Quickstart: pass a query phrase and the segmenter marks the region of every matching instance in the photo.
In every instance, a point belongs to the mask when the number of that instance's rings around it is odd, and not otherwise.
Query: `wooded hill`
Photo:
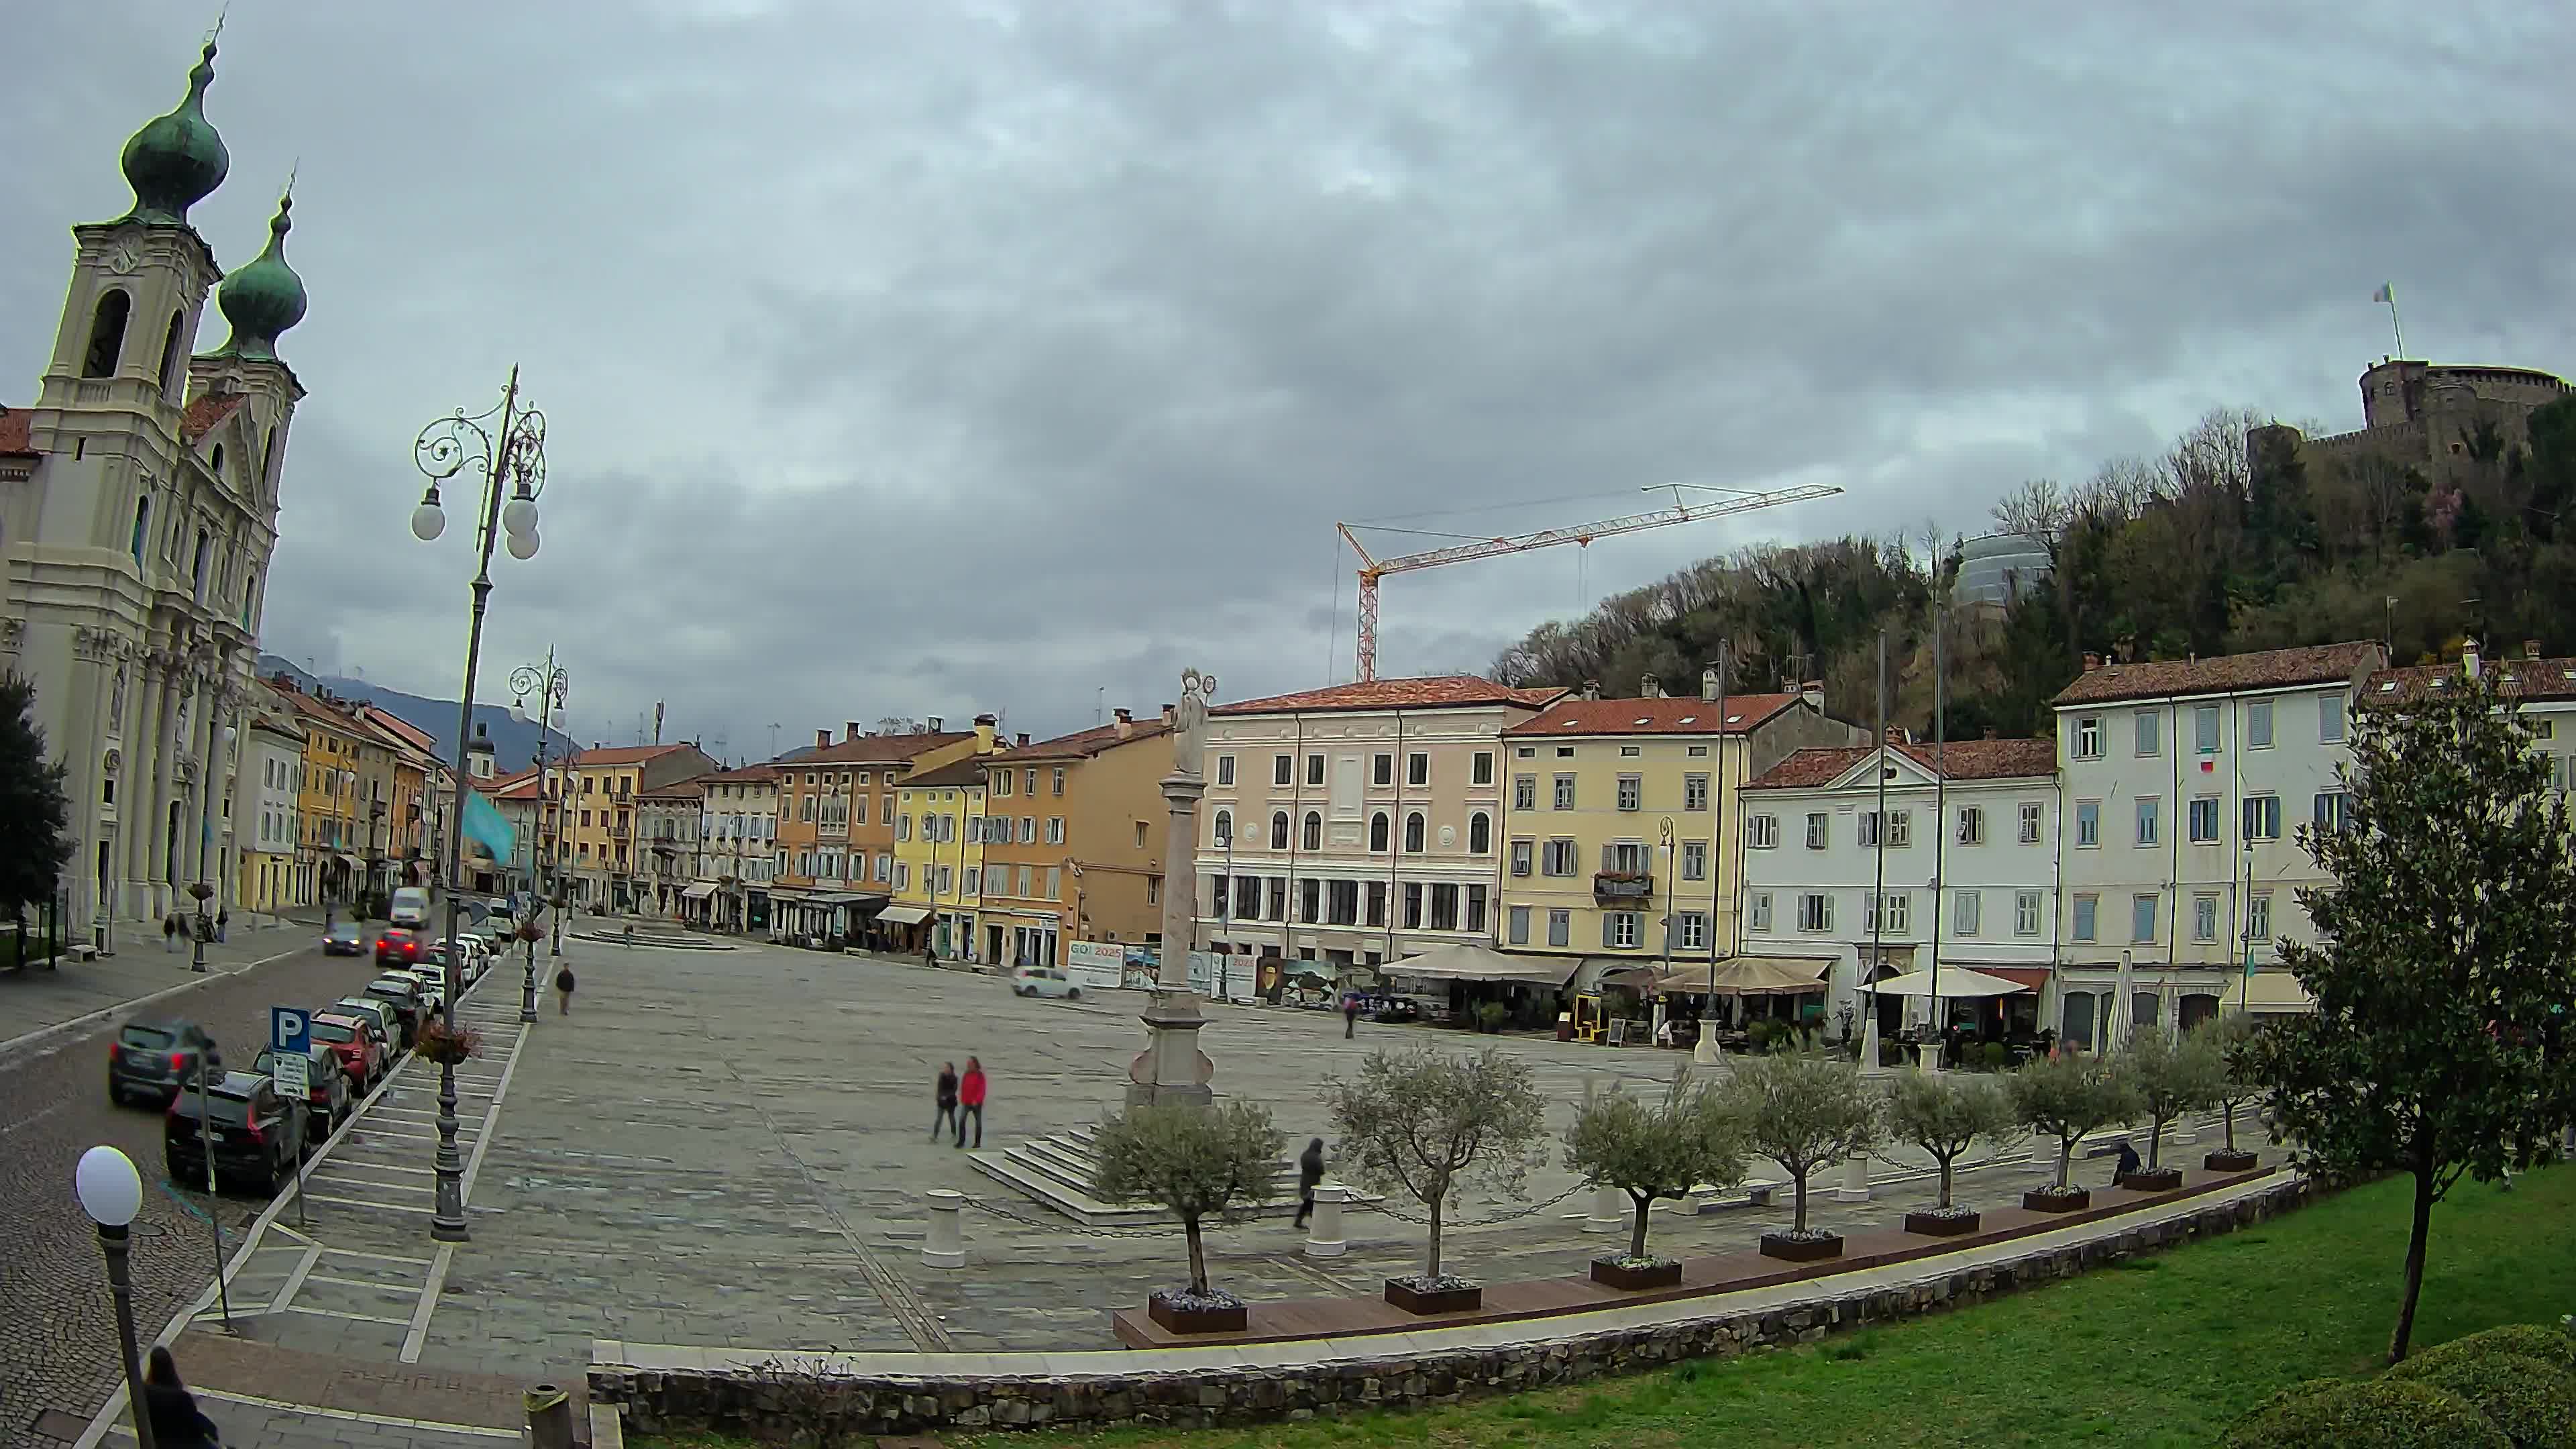
[[[2576,650],[2576,525],[2563,517],[2576,495],[2576,396],[2534,411],[2525,448],[2486,423],[2457,438],[2459,467],[2444,481],[2375,456],[2306,456],[2277,433],[2247,436],[2270,419],[2247,410],[2213,410],[2156,457],[2112,459],[2079,485],[2030,479],[1993,504],[1994,529],[2037,537],[2052,559],[2053,577],[2006,608],[1950,608],[1946,636],[1949,736],[2049,734],[2048,699],[2079,672],[2084,652],[2137,661],[2391,636],[2400,662],[2445,658],[2470,634],[2502,652],[2534,638],[2555,651]],[[1761,547],[1703,561],[1644,588],[1606,599],[1582,620],[1543,625],[1493,661],[1490,677],[1512,685],[1601,683],[1606,694],[1633,694],[1647,673],[1679,692],[1731,641],[1733,690],[1768,690],[1801,678],[1823,680],[1832,713],[1864,724],[1872,718],[1878,633],[1889,633],[1890,721],[1927,733],[1931,726],[1933,605],[1948,598],[1963,538],[1927,526],[1912,536],[1852,536],[1789,547]]]

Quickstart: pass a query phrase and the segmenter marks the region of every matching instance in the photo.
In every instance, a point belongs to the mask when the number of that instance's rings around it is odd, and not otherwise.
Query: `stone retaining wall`
[[[1527,1323],[1534,1341],[1423,1354],[1396,1353],[1300,1362],[1292,1345],[1276,1345],[1276,1362],[1238,1367],[1154,1370],[1159,1355],[1137,1355],[1134,1370],[1057,1376],[962,1373],[952,1377],[868,1373],[838,1366],[841,1356],[782,1351],[766,1366],[739,1351],[705,1356],[730,1366],[697,1368],[652,1363],[650,1350],[637,1350],[634,1363],[595,1362],[589,1377],[590,1401],[622,1405],[630,1428],[646,1434],[712,1430],[779,1437],[829,1424],[852,1434],[903,1434],[930,1430],[1073,1425],[1094,1428],[1141,1424],[1198,1427],[1302,1419],[1360,1410],[1435,1405],[1652,1369],[1690,1358],[1741,1354],[1975,1303],[2078,1274],[2106,1263],[2257,1223],[2302,1204],[2310,1187],[2296,1178],[2242,1198],[2068,1244],[1941,1273],[1927,1262],[1925,1275],[1903,1284],[1835,1293],[1826,1279],[1811,1298],[1771,1307],[1697,1315],[1651,1326],[1548,1337],[1544,1320]]]

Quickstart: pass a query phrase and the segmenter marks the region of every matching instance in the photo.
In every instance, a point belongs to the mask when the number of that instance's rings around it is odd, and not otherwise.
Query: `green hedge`
[[[2417,1362],[2412,1360],[2394,1367],[2383,1382],[2420,1382],[2457,1395],[2473,1404],[2520,1449],[2576,1449],[2576,1382],[2555,1365],[2526,1356],[2494,1350]]]
[[[2360,1382],[2316,1380],[2276,1393],[2232,1427],[2224,1441],[2225,1449],[2514,1449],[2513,1441],[2470,1401],[2426,1382],[2383,1380]]]
[[[2576,1337],[2557,1329],[2531,1324],[2510,1324],[2464,1336],[2414,1354],[2390,1372],[2391,1377],[2416,1377],[2439,1365],[2503,1353],[2541,1361],[2563,1372],[2576,1373]]]

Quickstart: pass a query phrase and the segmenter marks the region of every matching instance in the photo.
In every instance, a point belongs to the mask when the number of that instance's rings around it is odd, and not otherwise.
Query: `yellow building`
[[[366,882],[359,773],[364,743],[370,738],[350,715],[326,699],[304,693],[281,681],[271,687],[304,728],[305,742],[297,789],[296,889],[304,904],[343,905],[354,901]]]
[[[891,903],[878,920],[910,933],[899,938],[907,951],[926,944],[940,955],[975,959],[986,795],[983,760],[971,756],[908,777],[896,792],[895,869]]]
[[[883,921],[876,913],[893,905],[898,785],[906,778],[995,748],[995,718],[983,714],[970,732],[945,732],[942,718],[932,716],[922,729],[905,733],[863,733],[859,722],[848,722],[840,742],[821,729],[812,749],[770,763],[777,772],[773,879],[767,891],[768,925],[773,939],[803,941],[833,949],[845,944],[893,945],[916,939],[927,912],[898,911],[898,921]]]
[[[297,858],[300,778],[303,773],[306,731],[292,712],[282,708],[264,708],[255,700],[248,713],[236,773],[236,800],[231,815],[234,843],[239,855],[230,898],[234,909],[276,913],[311,903],[301,892]]]
[[[635,828],[636,795],[716,770],[718,763],[691,744],[597,747],[581,751],[549,773],[560,773],[561,847],[569,855],[561,866],[572,903],[587,909],[623,913],[636,907],[641,866]]]
[[[1735,695],[1720,703],[1711,679],[1699,698],[1563,699],[1502,732],[1505,772],[1501,903],[1497,934],[1503,951],[1561,956],[1578,989],[1588,989],[1621,960],[1702,962],[1733,951],[1741,871],[1732,831],[1741,825],[1736,793],[1743,783],[1801,747],[1859,744],[1868,732],[1825,716],[1820,693]]]

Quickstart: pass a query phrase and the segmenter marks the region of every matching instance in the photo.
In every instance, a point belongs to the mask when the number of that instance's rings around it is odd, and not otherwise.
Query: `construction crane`
[[[1649,493],[1671,488],[1675,501],[1668,508],[1510,536],[1487,538],[1339,522],[1336,528],[1362,561],[1358,571],[1357,658],[1359,681],[1375,680],[1379,582],[1383,576],[1565,544],[1584,546],[1600,538],[1720,517],[1837,495],[1844,491],[1840,486],[1816,484],[1769,490],[1741,490],[1694,484],[1663,484],[1642,489]],[[1461,539],[1447,546],[1389,558],[1374,557],[1353,530],[1357,528]],[[1684,502],[1683,490],[1724,495],[1720,501],[1696,504]]]

